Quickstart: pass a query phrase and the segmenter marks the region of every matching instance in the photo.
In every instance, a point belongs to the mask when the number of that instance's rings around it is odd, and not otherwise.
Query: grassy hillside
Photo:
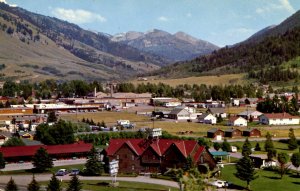
[[[198,84],[215,85],[219,85],[238,84],[245,84],[249,82],[245,77],[245,74],[227,74],[229,75],[209,76],[202,76],[198,77],[192,76],[194,77],[180,78],[176,78],[172,79],[155,77],[149,77],[147,81],[132,80],[131,82],[134,84],[147,83],[152,83],[156,84],[161,83],[167,84],[174,87],[178,85],[185,84]]]

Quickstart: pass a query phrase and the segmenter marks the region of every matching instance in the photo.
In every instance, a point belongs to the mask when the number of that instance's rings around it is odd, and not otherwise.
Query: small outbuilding
[[[242,131],[238,129],[234,128],[230,128],[230,129],[225,130],[225,137],[234,138],[243,136],[242,135]]]
[[[224,131],[218,128],[213,128],[207,131],[207,137],[210,138],[216,138],[218,136],[221,138],[225,137],[224,136]]]
[[[243,136],[250,137],[261,137],[261,131],[259,129],[255,128],[250,128],[243,130]]]

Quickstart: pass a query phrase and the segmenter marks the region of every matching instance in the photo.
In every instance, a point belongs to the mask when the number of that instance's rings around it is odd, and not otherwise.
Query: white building
[[[247,120],[241,117],[230,117],[229,122],[228,120],[228,125],[231,126],[247,126]]]
[[[208,124],[216,124],[217,122],[217,118],[211,114],[204,114],[198,117],[198,122]]]
[[[250,118],[251,116],[253,120],[253,121],[257,121],[259,120],[259,116],[260,116],[264,113],[262,113],[258,111],[244,111],[238,114],[238,116],[239,116],[249,120]]]
[[[259,121],[261,124],[272,125],[298,125],[299,123],[300,118],[297,116],[293,116],[287,113],[272,113],[268,114],[264,114],[259,117]]]

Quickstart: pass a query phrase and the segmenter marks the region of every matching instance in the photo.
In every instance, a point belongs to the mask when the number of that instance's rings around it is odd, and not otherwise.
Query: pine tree
[[[232,151],[231,150],[231,147],[227,140],[228,139],[224,139],[223,143],[222,144],[222,150],[228,152]]]
[[[101,175],[103,173],[104,169],[102,163],[99,161],[98,160],[96,149],[93,146],[92,149],[91,149],[89,158],[86,163],[85,166],[86,168],[84,172],[87,175]]]
[[[237,173],[236,171],[235,176],[241,180],[246,181],[247,183],[247,187],[250,191],[250,182],[255,179],[257,178],[254,166],[251,160],[248,156],[245,156],[239,160],[236,165],[236,167]]]
[[[82,184],[76,175],[72,177],[71,181],[70,181],[68,186],[67,191],[80,191],[82,187]]]
[[[221,144],[217,142],[214,142],[213,145],[214,149],[217,151],[221,148]]]
[[[294,167],[297,168],[297,174],[299,177],[299,173],[298,169],[300,165],[300,153],[293,153],[292,158],[291,156],[291,161]]]
[[[29,191],[39,191],[40,190],[40,186],[38,182],[36,181],[34,175],[32,178],[32,181],[28,184],[27,189]]]
[[[243,157],[248,156],[252,154],[251,148],[251,144],[248,139],[247,137],[243,145],[242,150],[242,155],[245,156]]]
[[[289,136],[288,134],[289,138],[288,143],[288,148],[291,150],[293,150],[297,148],[298,146],[296,138],[294,134],[294,130],[291,128],[289,130]]]
[[[261,151],[261,148],[259,143],[257,142],[255,147],[255,151]]]
[[[62,191],[61,185],[59,180],[56,178],[55,174],[53,174],[49,183],[47,187],[47,191]]]
[[[289,167],[285,164],[287,164],[289,160],[289,155],[286,153],[279,153],[277,159],[279,163],[279,172],[281,176],[281,180],[283,176],[284,175],[288,168]]]
[[[2,152],[0,152],[0,170],[5,168],[5,162]]]
[[[33,166],[34,166],[36,171],[39,172],[43,172],[47,170],[48,168],[52,168],[53,164],[52,158],[50,157],[45,149],[41,147],[42,148],[38,149],[33,158]]]
[[[18,188],[16,184],[12,178],[12,176],[9,182],[8,182],[5,188],[5,191],[18,191]]]
[[[274,145],[270,134],[268,131],[266,137],[265,146],[264,147],[266,152],[268,152],[268,150],[273,149],[274,149]]]

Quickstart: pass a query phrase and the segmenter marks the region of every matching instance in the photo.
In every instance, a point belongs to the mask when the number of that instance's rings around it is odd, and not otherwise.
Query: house
[[[190,119],[190,115],[191,113],[186,109],[181,107],[177,107],[173,109],[168,115],[168,116],[170,119],[181,120],[186,120]]]
[[[300,118],[297,116],[293,116],[288,113],[265,113],[259,117],[259,121],[261,124],[272,125],[298,125],[299,123]]]
[[[252,137],[261,137],[261,131],[255,128],[249,128],[244,130],[243,131],[243,136]]]
[[[225,130],[225,137],[234,138],[243,136],[242,135],[242,131],[238,129],[234,128],[230,128],[230,129]]]
[[[247,120],[241,117],[235,116],[231,117],[230,118],[228,121],[227,125],[230,126],[247,126]]]
[[[208,124],[216,124],[217,122],[217,118],[211,114],[209,113],[205,113],[207,114],[203,114],[198,117],[198,122]]]
[[[216,117],[221,116],[222,118],[226,118],[227,117],[227,113],[225,112],[225,108],[223,107],[219,107],[217,108],[208,108],[207,113],[210,113]]]
[[[182,140],[160,139],[151,138],[147,139],[111,139],[108,148],[104,151],[104,155],[108,156],[109,161],[115,160],[119,160],[119,172],[124,173],[160,173],[165,171],[170,168],[182,168],[186,167],[188,157],[191,157],[195,165],[199,166],[203,165],[207,165],[210,169],[214,169],[216,167],[216,163],[209,151],[205,147],[200,145],[194,140]]]
[[[213,128],[207,131],[207,137],[210,138],[216,138],[221,140],[224,136],[224,131],[220,129],[216,128]]]
[[[259,98],[241,98],[239,101],[239,106],[251,105],[249,106],[253,107],[257,107],[256,106],[259,100]]]
[[[245,118],[247,120],[251,119],[250,118],[254,121],[259,121],[259,116],[260,116],[264,113],[262,113],[258,111],[244,111],[240,113],[236,116],[239,116]]]
[[[265,154],[252,154],[250,155],[250,159],[251,159],[253,163],[255,168],[260,168],[271,167],[275,167],[277,166],[277,162],[273,160],[269,161],[267,155]]]

